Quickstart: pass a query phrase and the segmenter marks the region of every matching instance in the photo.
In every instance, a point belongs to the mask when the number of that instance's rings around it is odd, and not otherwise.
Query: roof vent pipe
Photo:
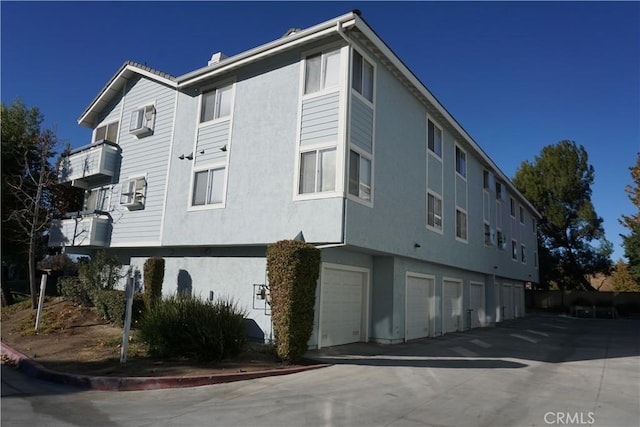
[[[227,58],[227,57],[228,56],[221,52],[217,52],[212,55],[211,58],[208,63],[208,66],[216,64],[223,60]]]

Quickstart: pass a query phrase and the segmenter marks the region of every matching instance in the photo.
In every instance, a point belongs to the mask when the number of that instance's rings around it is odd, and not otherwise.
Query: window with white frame
[[[95,129],[93,142],[97,142],[99,141],[106,140],[115,143],[117,143],[118,132],[119,128],[119,121],[115,121],[98,127]]]
[[[136,177],[130,179],[122,184],[120,199],[120,204],[125,206],[130,210],[134,210],[143,209],[145,203],[147,183],[145,177]]]
[[[517,242],[514,238],[511,242],[512,260],[517,261],[518,259],[518,249]]]
[[[299,194],[306,194],[326,192],[335,190],[336,178],[336,147],[331,148],[319,149],[302,152],[300,155],[300,167],[298,191]]]
[[[427,225],[431,228],[437,231],[442,231],[442,199],[434,193],[430,192],[427,195]]]
[[[201,112],[200,123],[206,122],[227,117],[231,114],[233,91],[233,84],[229,84],[203,92],[201,102]]]
[[[524,216],[524,210],[523,206],[519,206],[519,219],[521,224],[523,224],[525,223]]]
[[[516,217],[515,202],[515,201],[511,196],[510,201],[510,213],[511,217],[515,218]]]
[[[224,193],[225,167],[216,167],[204,170],[196,171],[194,175],[193,191],[192,196],[192,206],[218,205],[223,203],[224,197]]]
[[[526,263],[526,247],[523,243],[520,248],[521,250],[521,261],[522,263]]]
[[[489,223],[485,222],[484,223],[484,241],[485,245],[490,246],[494,245],[495,243],[495,231],[491,228]]]
[[[483,170],[483,189],[487,191],[489,191],[491,187],[491,183],[490,185],[491,179],[491,175],[488,170]]]
[[[467,240],[467,213],[458,208],[457,207],[456,212],[456,237],[463,240]]]
[[[455,158],[456,172],[463,177],[466,177],[466,152],[456,145],[455,150]]]
[[[338,85],[339,81],[340,67],[340,50],[336,49],[328,52],[323,52],[306,57],[305,62],[305,76],[304,93],[309,94],[333,87]]]
[[[535,234],[537,231],[536,221],[532,216],[531,220],[532,228],[532,232]]]
[[[373,103],[374,79],[374,68],[372,64],[359,53],[355,50],[353,50],[352,69],[352,88],[369,101]]]
[[[497,245],[499,250],[505,250],[506,248],[506,244],[505,237],[503,233],[500,229],[497,229],[496,234],[497,232]]]
[[[371,181],[371,160],[364,155],[353,150],[350,150],[349,167],[349,194],[370,202],[372,194]]]
[[[498,200],[502,200],[503,198],[503,187],[501,183],[500,182],[496,182],[495,184],[496,190],[496,199]]]
[[[95,188],[87,192],[87,196],[85,206],[85,210],[105,211],[109,211],[110,200],[112,191],[110,186],[107,187]]]
[[[442,157],[442,135],[443,137],[442,129],[432,121],[427,118],[428,149],[433,153],[439,157]]]

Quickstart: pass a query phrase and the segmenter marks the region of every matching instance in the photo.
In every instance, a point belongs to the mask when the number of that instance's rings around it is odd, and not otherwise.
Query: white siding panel
[[[194,154],[197,168],[202,165],[225,160],[228,152],[220,150],[226,145],[228,145],[230,134],[230,121],[227,120],[210,126],[200,128],[198,134],[197,148]]]
[[[351,125],[351,142],[361,148],[370,153],[372,152],[373,134],[373,109],[367,105],[356,96],[352,96]]]
[[[328,142],[336,141],[338,132],[339,116],[339,93],[333,93],[315,98],[304,100],[302,108],[302,116],[300,142],[302,146]]]
[[[456,205],[461,208],[467,210],[467,185],[466,181],[462,178],[456,174]]]
[[[443,190],[442,175],[442,162],[429,154],[428,159],[428,188],[436,192],[441,195]]]
[[[143,242],[159,242],[167,172],[171,139],[175,97],[175,90],[145,78],[141,78],[130,82],[124,104],[123,123],[120,128],[120,145],[122,149],[122,159],[119,184],[115,186],[112,200],[116,211],[112,214],[113,220],[112,246],[131,245]],[[122,183],[135,176],[146,176],[147,185],[144,209],[131,211],[119,204]],[[155,105],[156,114],[153,135],[138,138],[128,132],[130,118],[132,111],[149,104]]]

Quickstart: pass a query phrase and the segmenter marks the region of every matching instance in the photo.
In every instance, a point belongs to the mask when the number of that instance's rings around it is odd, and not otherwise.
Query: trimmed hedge
[[[126,306],[125,291],[119,290],[98,290],[93,293],[92,300],[99,315],[109,322],[114,323],[120,326],[124,325]],[[145,305],[143,295],[139,293],[135,293],[133,298],[131,327],[135,327],[137,323],[141,320],[145,311]]]
[[[283,361],[294,362],[301,358],[308,349],[307,344],[312,334],[314,315],[315,298],[320,266],[320,250],[309,244],[302,242],[290,240],[283,240],[270,245],[267,250],[267,265],[273,324],[276,341],[276,353]]]
[[[146,306],[150,307],[159,301],[162,295],[162,290],[165,268],[165,260],[160,257],[151,257],[145,261],[143,268],[144,274],[144,298]]]
[[[246,341],[245,310],[239,308],[232,299],[219,299],[214,302],[204,301],[195,296],[175,295],[166,299],[162,299],[146,312],[139,326],[139,336],[148,346],[150,355],[165,357],[192,357],[207,361],[216,361],[228,357],[232,357],[238,354]]]

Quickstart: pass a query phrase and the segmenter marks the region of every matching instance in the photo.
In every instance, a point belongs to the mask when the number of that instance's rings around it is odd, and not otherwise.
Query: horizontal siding
[[[466,181],[462,178],[456,174],[456,205],[461,208],[467,210],[467,185]]]
[[[337,141],[339,119],[339,93],[336,92],[303,101],[300,142],[301,146]]]
[[[430,155],[428,155],[428,188],[442,195],[443,188],[442,175],[442,162]]]
[[[115,247],[122,245],[149,242],[160,242],[162,216],[164,208],[165,185],[168,168],[173,121],[175,97],[175,90],[143,77],[130,82],[125,100],[123,116],[123,124],[120,129],[120,145],[122,149],[122,160],[119,183],[114,187],[112,201],[115,211],[112,215],[114,220],[111,245]],[[130,177],[146,175],[147,186],[144,209],[130,211],[120,204],[121,187]],[[153,134],[139,138],[129,133],[129,128],[132,111],[150,104],[154,104],[156,113]]]
[[[201,127],[198,132],[197,148],[194,154],[195,158],[195,164],[196,168],[216,162],[222,162],[226,161],[227,152],[221,151],[221,148],[229,143],[230,131],[230,121],[226,120],[206,127]],[[205,153],[200,154],[203,150]]]
[[[369,153],[372,153],[373,129],[373,109],[362,101],[357,96],[352,96],[351,127],[351,132],[350,137],[352,143]]]
[[[121,107],[122,97],[115,97],[107,106],[98,117],[97,125],[98,124],[112,122],[120,119],[121,111]],[[111,142],[117,142],[116,140]],[[122,128],[122,126],[119,127]]]

